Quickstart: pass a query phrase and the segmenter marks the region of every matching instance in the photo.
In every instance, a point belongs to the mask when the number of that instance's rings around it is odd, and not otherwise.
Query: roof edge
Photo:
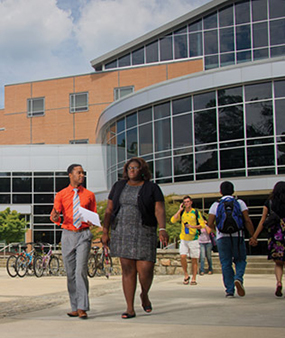
[[[125,53],[127,50],[132,48],[136,46],[139,47],[145,44],[146,40],[149,40],[162,33],[172,29],[173,27],[178,26],[189,20],[194,18],[215,8],[219,6],[223,3],[232,2],[228,0],[213,0],[210,2],[205,4],[182,16],[163,25],[158,28],[151,31],[145,34],[140,37],[133,40],[111,51],[106,53],[101,56],[90,61],[92,67],[94,68],[100,65],[104,62],[113,59],[117,55],[118,57]]]

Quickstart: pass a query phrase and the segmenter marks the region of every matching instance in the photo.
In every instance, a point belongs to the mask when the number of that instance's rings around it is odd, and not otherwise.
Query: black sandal
[[[190,276],[187,277],[189,278],[184,279],[183,283],[184,285],[188,285],[189,284]]]
[[[150,304],[151,305],[143,306],[144,311],[147,313],[151,313],[152,311],[152,305]]]
[[[126,312],[124,312],[121,316],[122,319],[130,319],[136,317],[136,314],[135,313],[133,314],[132,315]]]

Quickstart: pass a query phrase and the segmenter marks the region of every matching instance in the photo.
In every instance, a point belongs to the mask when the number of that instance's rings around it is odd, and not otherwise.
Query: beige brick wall
[[[98,119],[103,110],[114,100],[114,87],[134,86],[136,91],[154,84],[173,78],[203,70],[202,60],[195,60],[193,61],[174,62],[169,64],[150,66],[145,66],[123,70],[118,70],[101,73],[94,73],[63,78],[38,81],[27,83],[11,85],[5,87],[5,107],[0,113],[1,128],[5,127],[5,131],[0,133],[0,144],[28,144],[32,143],[57,144],[67,144],[70,140],[77,139],[89,139],[89,143],[95,143],[96,137],[95,132]],[[89,111],[72,114],[69,111],[69,94],[78,92],[89,92]],[[27,116],[27,98],[45,97],[45,116],[29,118]]]

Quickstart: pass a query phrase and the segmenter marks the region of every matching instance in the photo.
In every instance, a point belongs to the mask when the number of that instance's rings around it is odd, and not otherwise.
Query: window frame
[[[79,92],[75,93],[71,93],[69,96],[70,108],[70,113],[76,113],[85,112],[89,110],[89,93],[87,92]],[[86,95],[86,105],[82,106],[76,106],[76,96],[80,96],[78,95]]]
[[[27,117],[36,117],[45,116],[45,97],[38,97],[36,98],[28,98],[27,101]],[[34,105],[35,101],[39,101],[42,100],[42,109],[38,110],[34,110]]]
[[[114,101],[120,100],[122,98],[133,93],[134,93],[134,86],[124,86],[122,87],[115,87],[114,90]],[[125,90],[130,88],[131,92],[122,96],[121,93],[121,91]]]

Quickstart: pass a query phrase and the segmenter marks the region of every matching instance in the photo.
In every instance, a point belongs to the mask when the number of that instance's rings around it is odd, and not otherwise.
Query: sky
[[[95,70],[91,66],[90,61],[167,23],[212,0],[0,0],[0,109],[5,107],[4,96],[4,85],[75,75],[91,73]]]

